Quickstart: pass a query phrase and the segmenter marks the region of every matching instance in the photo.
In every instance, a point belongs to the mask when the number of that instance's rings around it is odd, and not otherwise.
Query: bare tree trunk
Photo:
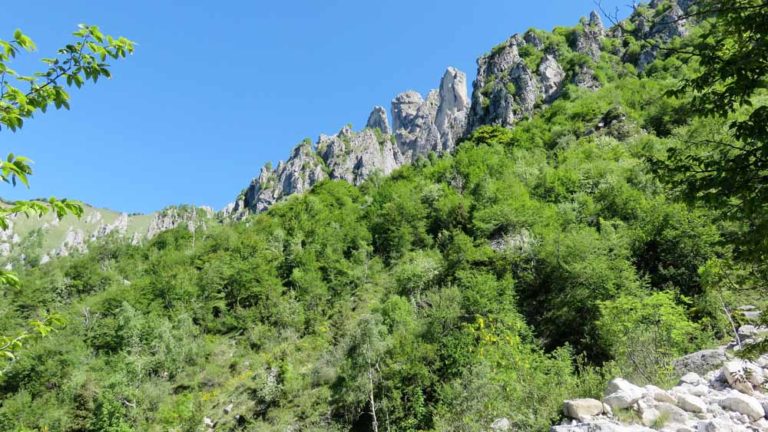
[[[374,395],[373,376],[373,369],[369,366],[368,376],[369,378],[369,400],[371,411],[373,432],[378,432],[378,423],[376,413],[376,408]]]
[[[722,294],[718,293],[722,308],[730,324],[735,337],[735,339],[740,349],[742,348],[742,344],[740,338],[738,334],[738,330],[736,329],[735,324],[729,311],[725,304],[723,299]]]

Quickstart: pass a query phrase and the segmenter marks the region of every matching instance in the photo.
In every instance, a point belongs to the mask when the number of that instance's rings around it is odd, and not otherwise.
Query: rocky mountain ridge
[[[9,228],[0,231],[0,264],[7,268],[25,264],[43,264],[54,258],[86,251],[89,243],[103,239],[111,235],[127,239],[133,244],[138,244],[153,237],[162,232],[185,223],[190,230],[203,228],[214,221],[215,212],[209,207],[172,206],[151,214],[130,214],[84,205],[84,215],[80,218],[68,215],[61,219],[50,213],[39,218],[25,215],[11,215],[8,220]]]
[[[278,201],[294,194],[307,192],[317,183],[327,179],[341,179],[357,185],[374,174],[387,175],[404,164],[412,163],[432,153],[439,155],[452,152],[462,138],[483,125],[500,125],[509,127],[545,108],[567,92],[569,86],[595,90],[606,82],[599,65],[606,63],[619,64],[628,73],[636,73],[648,67],[660,53],[660,47],[674,38],[687,35],[685,14],[692,6],[693,0],[654,1],[636,7],[626,20],[606,29],[598,13],[593,12],[573,28],[558,27],[549,32],[532,29],[522,34],[515,34],[478,59],[476,78],[469,93],[466,74],[452,67],[447,68],[437,88],[424,96],[415,91],[402,92],[391,101],[389,113],[382,105],[373,108],[363,129],[356,132],[346,125],[335,135],[322,135],[314,142],[307,139],[295,147],[288,158],[274,166],[269,162],[235,200],[215,215],[210,209],[205,209],[193,219],[237,220],[265,210]],[[190,220],[178,212],[163,211],[147,215],[128,215],[89,207],[83,221],[59,221],[49,217],[11,227],[0,235],[0,256],[7,266],[12,260],[24,262],[27,258],[18,245],[40,240],[27,235],[39,227],[43,231],[40,261],[84,250],[88,242],[102,238],[114,232],[136,243]]]
[[[275,167],[269,162],[236,199],[223,210],[223,216],[237,219],[265,210],[274,203],[290,195],[307,191],[315,184],[326,179],[342,179],[357,185],[375,173],[386,175],[401,166],[433,153],[439,155],[453,151],[461,138],[482,125],[499,125],[510,127],[555,101],[569,85],[589,89],[598,89],[604,82],[597,64],[604,59],[626,64],[636,71],[643,71],[659,54],[659,47],[672,39],[687,34],[685,15],[692,5],[692,0],[653,1],[646,6],[636,6],[628,19],[606,30],[598,12],[593,12],[573,28],[555,28],[551,33],[532,29],[522,35],[515,34],[477,60],[477,73],[470,96],[467,89],[466,74],[449,66],[437,87],[424,97],[416,91],[405,91],[391,101],[391,128],[385,108],[374,106],[364,130],[356,132],[346,125],[334,136],[321,135],[314,144],[307,139],[293,149],[289,158]]]

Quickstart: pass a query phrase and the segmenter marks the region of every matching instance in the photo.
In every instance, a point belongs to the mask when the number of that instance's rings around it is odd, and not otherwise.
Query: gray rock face
[[[399,149],[406,159],[413,160],[419,155],[427,154],[430,150],[438,147],[439,137],[434,121],[437,112],[438,96],[436,91],[431,91],[425,101],[419,93],[413,91],[408,91],[397,96],[392,102],[393,126],[396,139]]]
[[[545,102],[550,102],[559,96],[566,74],[552,54],[545,54],[539,67],[538,71],[539,77],[542,87],[542,91]]]
[[[469,107],[466,84],[466,74],[453,68],[448,68],[441,81],[439,89],[431,91],[425,101],[419,93],[410,91],[398,95],[392,102],[393,129],[398,147],[405,161],[412,161],[433,151],[439,154],[452,151],[458,139],[462,137],[466,130]]]
[[[366,128],[375,129],[379,129],[381,133],[386,134],[391,134],[390,128],[386,111],[382,106],[376,106],[371,113],[367,121]]]
[[[478,68],[477,77],[473,84],[472,107],[470,119],[470,128],[474,129],[485,124],[496,124],[504,126],[510,126],[523,117],[532,113],[528,110],[530,100],[535,99],[540,89],[532,83],[532,75],[519,54],[519,47],[524,46],[527,42],[515,34],[508,40],[494,49],[490,54],[485,55],[477,60]]]
[[[462,72],[450,66],[444,74],[441,80],[439,90],[439,103],[435,119],[435,124],[440,135],[441,151],[451,151],[455,148],[455,144],[466,132],[470,102],[468,97],[466,75]]]
[[[263,211],[277,201],[291,194],[304,192],[325,178],[342,179],[357,185],[376,171],[386,174],[404,163],[410,163],[433,152],[439,154],[453,151],[458,140],[481,125],[498,125],[510,127],[551,103],[560,96],[566,83],[589,89],[598,89],[601,85],[596,75],[594,61],[600,61],[605,38],[620,38],[625,30],[620,26],[605,29],[599,15],[594,11],[572,32],[568,32],[565,45],[561,34],[549,35],[531,29],[522,35],[514,35],[477,60],[477,77],[473,84],[471,99],[467,92],[465,74],[453,68],[448,68],[442,78],[439,87],[425,95],[411,90],[400,94],[391,101],[391,126],[385,109],[377,105],[370,114],[363,132],[343,130],[334,136],[322,136],[314,146],[309,143],[298,147],[287,161],[274,168],[266,167],[237,200],[222,211],[224,217],[239,218],[250,212]],[[651,8],[665,7],[663,11],[653,14],[647,13],[647,8],[640,8],[629,18],[633,24],[628,31],[637,39],[667,40],[686,33],[684,14],[694,0],[651,1]],[[617,43],[607,44],[611,54],[625,57],[641,68],[653,61],[657,54],[653,46],[639,55]],[[591,60],[578,56],[583,64],[573,64],[571,50],[588,56]]]
[[[677,1],[672,1],[670,6],[655,22],[650,31],[650,37],[657,37],[664,41],[668,41],[675,37],[681,37],[688,34],[686,26],[687,22],[683,8],[679,5]]]
[[[99,238],[104,237],[110,233],[115,232],[122,236],[124,235],[128,227],[128,217],[127,213],[122,213],[112,224],[101,224],[95,232],[91,234],[91,240],[95,240]],[[101,213],[97,212],[92,215],[99,215],[94,218],[93,224],[94,223],[101,220]]]
[[[67,256],[74,252],[84,252],[86,249],[86,245],[84,232],[80,229],[76,229],[70,228],[66,234],[65,239],[60,247],[52,252],[54,256]]]
[[[582,23],[583,28],[576,33],[575,44],[575,50],[580,53],[589,55],[593,59],[598,60],[600,56],[602,40],[605,35],[605,30],[598,14],[593,11],[590,15],[589,20]]]
[[[720,367],[725,363],[727,359],[724,349],[708,349],[689,354],[674,361],[674,365],[675,371],[681,375],[687,371],[694,372],[700,375]]]
[[[310,141],[306,140],[294,148],[286,163],[281,161],[274,170],[269,163],[263,167],[258,178],[254,179],[246,191],[242,202],[244,207],[251,211],[258,212],[264,211],[278,200],[289,195],[308,191],[313,185],[327,177],[324,163],[313,149]],[[242,209],[235,207],[235,213]]]
[[[204,207],[199,207],[183,206],[181,207],[170,207],[156,213],[152,219],[146,233],[145,238],[150,239],[160,233],[177,227],[185,223],[189,231],[193,232],[200,228],[205,229],[205,221],[213,217],[213,212],[210,208]]]
[[[345,180],[353,184],[358,185],[375,172],[386,176],[402,164],[402,157],[397,147],[389,135],[378,134],[371,129],[366,129],[359,133],[354,133],[348,128],[344,128],[336,135],[331,137],[322,136],[318,142],[317,151],[329,169],[330,178]]]
[[[441,81],[439,89],[431,91],[425,101],[418,92],[410,91],[398,95],[392,103],[394,135],[390,129],[386,113],[382,107],[375,107],[369,117],[365,129],[356,133],[348,126],[333,136],[321,135],[314,148],[308,140],[296,147],[288,160],[273,169],[269,164],[263,168],[258,178],[254,179],[241,197],[222,211],[224,217],[240,218],[249,212],[261,212],[279,200],[292,194],[306,192],[315,184],[327,178],[344,180],[357,185],[374,173],[387,175],[400,166],[432,152],[440,154],[454,150],[456,143],[465,133],[469,108],[465,74],[453,68],[448,68]]]

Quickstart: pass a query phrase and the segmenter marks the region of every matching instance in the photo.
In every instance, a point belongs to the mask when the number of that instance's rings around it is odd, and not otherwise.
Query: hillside
[[[73,253],[85,252],[91,242],[102,240],[110,235],[128,240],[131,244],[138,245],[150,239],[159,233],[185,223],[193,229],[197,226],[203,226],[207,223],[215,223],[213,210],[206,208],[196,208],[189,206],[174,206],[149,214],[130,214],[116,212],[108,209],[98,208],[85,204],[83,208],[83,214],[80,218],[69,214],[60,219],[52,212],[42,216],[12,215],[9,220],[9,228],[0,231],[0,266],[11,268],[27,265],[34,266],[47,263],[53,258],[67,256]]]
[[[729,365],[724,376],[714,372],[729,358],[750,352],[750,344],[760,340],[766,307],[764,262],[739,241],[754,232],[751,222],[730,217],[732,209],[689,200],[664,171],[670,154],[727,129],[728,119],[698,116],[692,109],[692,94],[678,91],[681,78],[694,76],[702,66],[681,48],[700,37],[710,22],[689,17],[695,2],[676,0],[637,6],[629,18],[606,28],[596,12],[574,26],[517,33],[482,55],[470,93],[463,72],[448,67],[437,88],[425,97],[411,90],[394,97],[390,110],[374,107],[363,130],[342,127],[339,133],[299,143],[284,162],[269,165],[216,217],[195,208],[172,208],[158,215],[126,216],[89,207],[81,220],[14,220],[13,232],[3,234],[22,285],[0,291],[0,335],[17,333],[35,319],[47,319],[57,331],[26,343],[15,358],[0,365],[0,431],[546,431],[571,431],[670,430],[765,430],[765,414],[747,399],[747,415],[719,399],[732,397],[731,388],[764,401],[760,367]],[[53,254],[79,229],[88,246]],[[602,402],[605,389],[614,409],[609,418]],[[702,404],[680,393],[702,391]],[[718,349],[749,329],[749,337]],[[704,377],[686,375],[694,364]],[[683,416],[676,406],[692,400]],[[572,426],[566,416],[587,421]]]

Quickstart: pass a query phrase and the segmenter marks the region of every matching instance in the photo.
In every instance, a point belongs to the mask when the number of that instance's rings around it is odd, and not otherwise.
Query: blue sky
[[[84,1],[29,0],[6,3],[0,16],[0,38],[8,38],[19,27],[39,45],[35,57],[49,56],[57,47],[67,42],[78,23],[97,24],[107,33],[129,37],[138,43],[134,56],[114,64],[113,79],[72,92],[72,111],[49,112],[28,122],[20,132],[0,131],[1,151],[22,154],[36,161],[30,189],[4,187],[0,196],[9,199],[56,196],[73,198],[101,207],[130,212],[150,212],[171,204],[186,203],[220,208],[233,199],[266,162],[284,159],[292,147],[306,137],[314,139],[321,133],[333,133],[348,123],[361,128],[374,104],[387,107],[395,94],[412,88],[423,93],[437,86],[446,66],[458,67],[474,79],[476,58],[514,33],[533,27],[549,29],[557,25],[572,25],[595,8],[593,0],[545,0],[535,1],[486,0],[370,1],[353,0],[295,1],[182,1],[178,0]],[[605,8],[626,11],[625,0],[603,0]]]

